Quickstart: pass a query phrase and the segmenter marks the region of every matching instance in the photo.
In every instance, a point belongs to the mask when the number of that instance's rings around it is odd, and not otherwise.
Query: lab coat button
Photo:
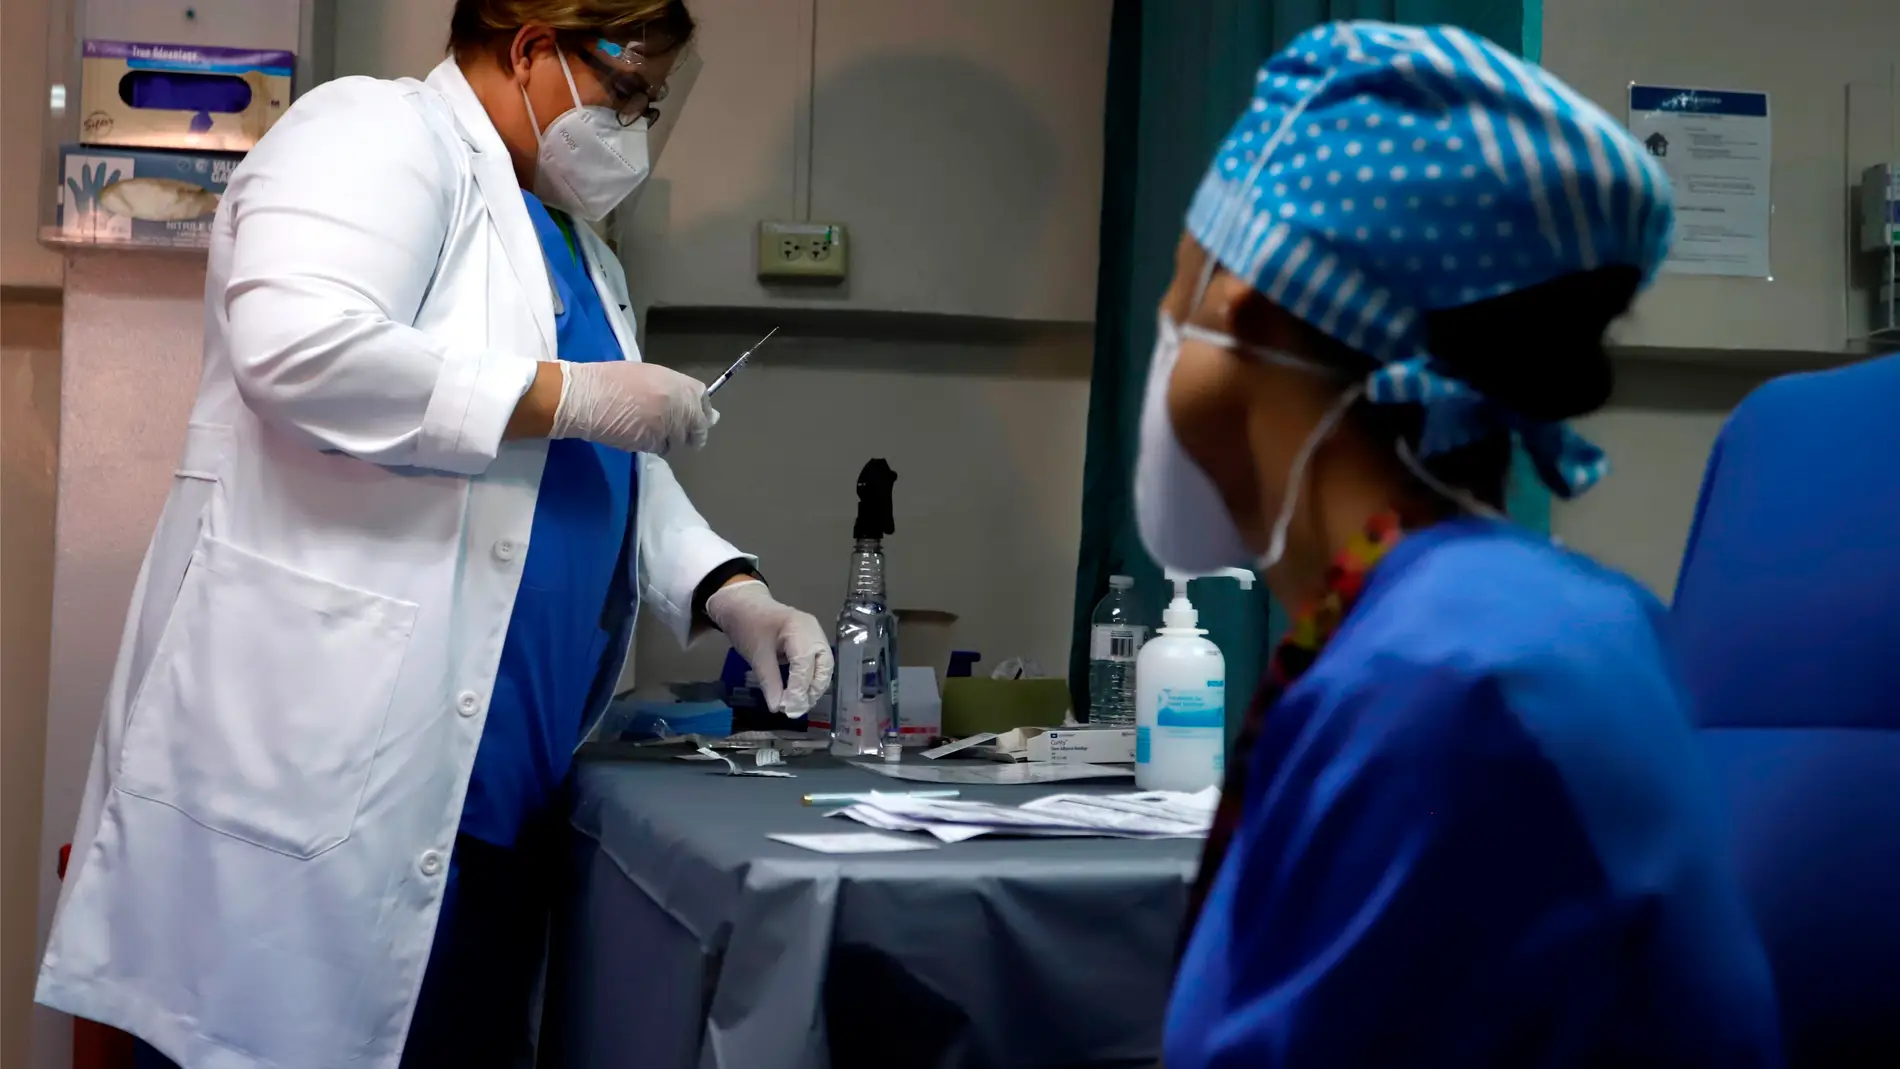
[[[513,561],[520,547],[514,540],[504,538],[494,543],[493,554],[498,561],[505,562]]]
[[[458,696],[457,707],[461,715],[465,717],[472,717],[480,710],[480,697],[474,691],[465,691]]]
[[[443,869],[443,858],[439,852],[431,850],[423,853],[419,860],[419,870],[424,876],[431,877],[438,875]]]

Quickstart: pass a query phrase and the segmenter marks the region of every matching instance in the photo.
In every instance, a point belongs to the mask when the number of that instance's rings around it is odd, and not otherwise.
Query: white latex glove
[[[747,580],[722,587],[706,600],[706,615],[727,637],[756,673],[769,709],[791,717],[803,717],[829,687],[834,669],[828,637],[816,618],[777,601],[763,581]],[[782,687],[778,667],[781,660],[790,665],[787,679]]]
[[[675,448],[701,448],[718,418],[702,382],[659,365],[633,361],[613,360],[593,363],[560,362],[564,385],[549,437],[582,439],[622,450],[663,455]]]

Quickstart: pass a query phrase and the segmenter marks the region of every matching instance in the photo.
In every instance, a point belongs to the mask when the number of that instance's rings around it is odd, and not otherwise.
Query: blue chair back
[[[1672,610],[1686,682],[1735,823],[1741,875],[1773,963],[1791,1066],[1900,1065],[1900,356],[1774,381],[1750,396],[1728,420],[1709,463]]]

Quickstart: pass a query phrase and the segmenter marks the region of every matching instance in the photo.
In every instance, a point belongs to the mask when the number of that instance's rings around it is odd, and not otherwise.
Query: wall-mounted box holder
[[[295,54],[281,50],[252,50],[88,39],[84,44],[81,71],[80,140],[86,144],[202,151],[248,151],[282,115],[291,102]]]
[[[19,190],[35,200],[40,241],[65,251],[95,245],[130,251],[146,247],[188,251],[202,247],[210,217],[177,218],[220,191],[222,179],[210,179],[251,147],[292,107],[295,98],[333,76],[336,39],[335,0],[198,0],[175,4],[141,0],[47,0],[45,111],[36,190]],[[77,198],[66,179],[86,188],[85,163],[68,172],[69,156],[96,142],[94,155],[138,156],[138,166],[128,173],[120,163],[121,179],[165,178],[179,187],[142,182],[119,191],[111,202],[136,211],[119,221],[104,213],[76,225]],[[181,178],[163,170],[170,154],[189,153],[193,172]],[[154,131],[132,132],[154,116],[125,116],[132,111],[159,113],[165,121]],[[196,165],[203,158],[207,185],[199,180]],[[100,63],[116,59],[116,79]]]
[[[1869,319],[1870,335],[1880,348],[1888,348],[1900,343],[1900,261],[1900,165],[1880,164],[1868,168],[1863,172],[1859,190],[1859,244],[1863,253],[1872,258],[1872,307]]]
[[[59,205],[55,221],[62,239],[74,243],[162,249],[199,249],[208,247],[213,219],[230,176],[241,158],[237,156],[69,145],[61,153]]]

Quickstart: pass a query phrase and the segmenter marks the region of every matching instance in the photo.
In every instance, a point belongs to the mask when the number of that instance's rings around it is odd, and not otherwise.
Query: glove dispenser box
[[[80,141],[90,145],[233,152],[248,151],[283,114],[291,102],[295,56],[290,51],[244,49],[87,39],[81,64]]]
[[[212,222],[231,174],[242,157],[77,145],[68,145],[61,153],[57,178],[59,182],[56,224],[61,238],[73,243],[171,249],[199,249],[208,247]]]

